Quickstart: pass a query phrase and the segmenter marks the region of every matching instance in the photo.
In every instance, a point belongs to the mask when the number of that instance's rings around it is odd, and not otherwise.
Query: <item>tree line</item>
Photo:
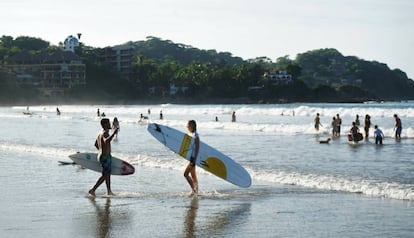
[[[366,61],[353,56],[344,56],[335,49],[320,49],[298,54],[294,60],[285,55],[274,60],[264,57],[244,60],[227,52],[218,52],[214,50],[201,50],[188,45],[179,44],[155,37],[147,37],[147,40],[124,43],[136,47],[137,53],[132,60],[132,76],[127,81],[100,57],[104,49],[81,44],[76,51],[86,65],[86,84],[70,88],[62,100],[77,102],[88,101],[117,102],[160,102],[165,101],[176,102],[223,102],[227,100],[234,102],[296,102],[300,101],[313,102],[349,102],[371,100],[393,100],[408,99],[414,95],[414,83],[403,71],[396,69],[392,70],[384,63]],[[54,51],[57,47],[42,39],[24,36],[15,38],[3,35],[0,39],[0,62],[7,65],[7,59],[18,52],[25,51],[35,54],[43,50]],[[13,84],[13,76],[2,67],[0,71],[0,100],[4,101],[11,98],[15,100],[42,99],[36,92],[36,87],[24,87]],[[292,82],[288,84],[277,84],[264,74],[275,70],[285,70],[292,76]],[[186,92],[170,96],[167,92],[171,84],[189,87]],[[250,91],[248,87],[256,87],[260,90]],[[157,89],[149,93],[151,87]]]

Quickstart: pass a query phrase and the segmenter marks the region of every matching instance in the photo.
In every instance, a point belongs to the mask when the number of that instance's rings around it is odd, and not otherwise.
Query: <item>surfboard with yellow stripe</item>
[[[221,152],[206,144],[201,140],[196,165],[229,182],[240,187],[246,188],[251,185],[251,178],[248,172],[239,164],[232,159]],[[191,136],[173,128],[155,123],[149,123],[147,130],[152,136],[171,150],[179,155],[189,161],[192,154],[192,150],[194,141]]]

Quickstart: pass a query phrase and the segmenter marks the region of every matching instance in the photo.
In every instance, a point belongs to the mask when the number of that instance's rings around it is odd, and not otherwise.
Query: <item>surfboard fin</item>
[[[155,123],[156,127],[156,131],[161,132],[161,128],[156,124]]]
[[[200,163],[202,166],[209,167],[209,166],[205,161],[201,161],[201,163]]]

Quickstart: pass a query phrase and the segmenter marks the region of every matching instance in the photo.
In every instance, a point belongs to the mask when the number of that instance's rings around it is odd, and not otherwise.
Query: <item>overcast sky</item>
[[[100,47],[111,46],[131,41],[145,40],[146,36],[153,36],[202,49],[214,49],[220,52],[228,52],[245,59],[266,56],[274,60],[279,57],[287,55],[292,59],[299,53],[322,48],[335,48],[346,56],[355,56],[369,61],[373,60],[385,63],[392,69],[398,68],[406,72],[409,78],[414,79],[414,0],[254,0],[153,0],[149,1],[129,0],[73,0],[69,1],[55,0],[4,0],[2,4],[0,19],[0,35],[40,37],[54,45],[64,41],[67,36],[82,33],[81,42],[92,47]]]

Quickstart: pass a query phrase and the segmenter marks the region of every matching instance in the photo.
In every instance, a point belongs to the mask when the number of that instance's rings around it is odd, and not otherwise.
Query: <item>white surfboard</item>
[[[229,182],[235,185],[245,188],[249,187],[251,184],[251,178],[248,172],[239,164],[229,157],[217,150],[201,141],[196,165]],[[192,150],[194,141],[192,137],[182,132],[170,127],[154,123],[149,123],[147,129],[152,136],[174,152],[189,161],[192,154]]]
[[[71,160],[72,159],[75,163],[92,170],[98,172],[102,172],[102,168],[97,158],[98,154],[96,153],[79,153],[79,152],[68,156]],[[127,162],[120,159],[112,156],[112,161],[111,174],[114,175],[129,175],[134,173],[135,169],[132,165]]]

